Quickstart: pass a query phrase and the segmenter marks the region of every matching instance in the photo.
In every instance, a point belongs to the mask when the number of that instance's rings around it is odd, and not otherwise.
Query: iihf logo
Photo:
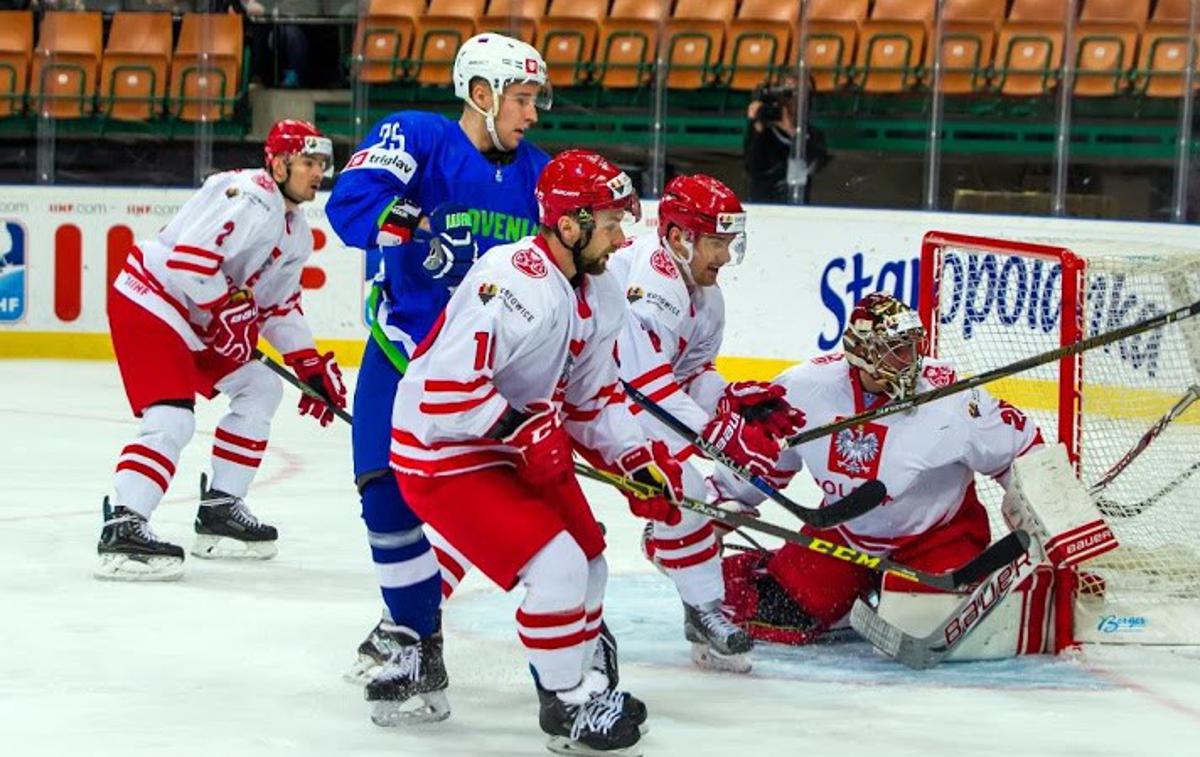
[[[0,221],[0,322],[12,322],[20,320],[24,314],[26,303],[26,232],[23,226],[13,221]]]

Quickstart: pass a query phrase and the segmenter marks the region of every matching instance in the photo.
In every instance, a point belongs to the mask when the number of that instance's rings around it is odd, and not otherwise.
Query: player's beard
[[[612,250],[608,250],[594,258],[583,257],[581,261],[581,267],[584,273],[591,275],[598,275],[602,274],[606,271],[607,259]]]

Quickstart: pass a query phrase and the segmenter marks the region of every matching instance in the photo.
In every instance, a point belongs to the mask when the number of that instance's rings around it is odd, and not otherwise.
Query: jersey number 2
[[[235,223],[232,221],[226,221],[222,227],[223,230],[216,236],[215,243],[216,247],[221,247],[228,236],[232,234],[235,228]]]

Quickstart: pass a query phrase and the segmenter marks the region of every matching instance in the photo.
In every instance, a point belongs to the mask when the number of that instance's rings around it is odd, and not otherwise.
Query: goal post
[[[929,333],[929,354],[949,360],[963,376],[973,375],[1172,310],[1200,299],[1200,238],[1196,248],[1109,240],[1019,240],[930,231],[922,242],[919,311]],[[1072,628],[1060,626],[1058,632],[1086,642],[1200,644],[1200,405],[1199,401],[1182,410],[1096,494],[1121,545],[1117,550],[1079,567]],[[1148,430],[1200,382],[1200,319],[1188,319],[989,384],[987,390],[1027,411],[1040,425],[1045,436],[1063,443],[1083,483],[1091,487],[1127,455]],[[1005,530],[999,515],[1000,489],[993,481],[978,482],[997,536]]]

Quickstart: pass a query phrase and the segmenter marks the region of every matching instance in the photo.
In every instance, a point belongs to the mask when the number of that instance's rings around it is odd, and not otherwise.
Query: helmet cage
[[[856,321],[854,317],[862,308],[857,306],[843,335],[843,350],[849,363],[865,372],[883,386],[886,394],[895,400],[904,400],[914,395],[921,372],[924,348],[925,330],[916,312],[894,300],[899,307],[888,313],[871,313],[873,319],[861,318]]]

